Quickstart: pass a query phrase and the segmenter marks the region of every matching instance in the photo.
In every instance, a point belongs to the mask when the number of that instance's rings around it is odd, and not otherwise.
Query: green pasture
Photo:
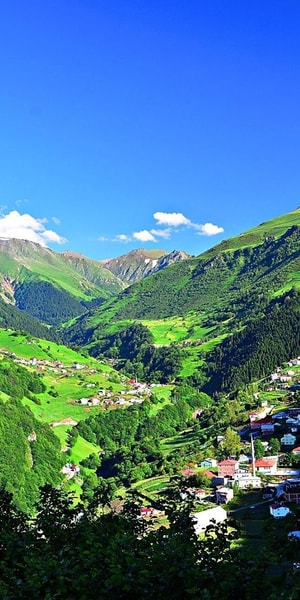
[[[31,400],[24,398],[23,400],[23,404],[28,406],[32,411],[34,415],[38,420],[49,423],[58,422],[66,418],[70,418],[77,422],[87,418],[93,414],[96,414],[99,410],[103,410],[99,406],[91,407],[82,406],[75,404],[65,402],[60,398],[53,398],[41,401],[41,405],[37,405]]]
[[[179,343],[184,340],[193,341],[204,338],[211,330],[213,328],[206,328],[201,325],[201,320],[204,321],[206,317],[205,313],[202,315],[198,313],[190,313],[183,317],[179,316],[159,320],[145,320],[139,321],[150,330],[154,337],[154,343],[158,345],[168,345],[172,343]]]
[[[160,345],[168,345],[174,342],[178,342],[181,340],[185,339],[186,334],[187,330],[186,324],[184,319],[180,317],[167,319],[159,320],[144,320],[140,322],[150,330],[154,337],[154,343]]]
[[[201,346],[195,346],[193,347],[189,347],[185,348],[184,357],[180,374],[181,377],[185,378],[192,375],[203,363],[203,358],[201,355],[202,353]]]
[[[211,351],[215,346],[220,344],[228,335],[229,334],[222,334],[202,343],[201,346],[201,350],[204,354]]]
[[[38,395],[38,405],[33,401],[25,398],[23,402],[30,407],[35,416],[40,420],[48,422],[59,421],[68,417],[73,419],[78,422],[104,409],[98,405],[93,407],[77,404],[75,400],[91,397],[97,395],[97,389],[109,389],[114,392],[118,393],[123,388],[121,383],[111,382],[106,372],[98,372],[93,374],[85,373],[84,370],[78,371],[75,370],[64,375],[58,374],[50,371],[43,373],[43,381],[47,387],[47,391]],[[96,387],[91,388],[85,387],[92,380]]]
[[[61,444],[61,448],[63,449],[67,447],[68,437],[69,432],[72,426],[68,425],[61,425],[52,429],[55,434],[59,439]]]
[[[273,404],[277,402],[279,402],[286,396],[287,392],[286,390],[282,389],[283,390],[264,391],[259,392],[259,397],[258,395],[259,400],[263,401],[267,400],[269,404]]]
[[[63,345],[46,340],[35,338],[28,335],[17,334],[13,331],[0,328],[0,351],[14,353],[20,358],[31,359],[35,358],[39,360],[60,361],[66,366],[70,366],[74,363],[78,363],[99,369],[108,371],[112,371],[112,368],[99,362],[91,357],[85,356],[74,350]]]
[[[99,453],[100,447],[96,445],[89,442],[80,436],[78,436],[74,445],[71,449],[71,456],[70,461],[76,464],[78,464],[87,457],[92,454]]]
[[[163,401],[168,400],[172,391],[174,387],[173,385],[158,385],[154,387],[153,387],[151,391],[151,395],[156,397],[158,399]]]

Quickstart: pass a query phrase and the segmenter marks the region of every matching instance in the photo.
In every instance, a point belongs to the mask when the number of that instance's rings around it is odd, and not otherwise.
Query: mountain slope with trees
[[[273,308],[274,303],[283,301],[289,291],[300,287],[299,273],[300,269],[300,227],[295,222],[297,218],[300,225],[300,208],[292,213],[263,224],[242,236],[228,241],[197,257],[191,257],[170,266],[162,271],[155,273],[128,287],[117,296],[105,302],[99,307],[85,314],[64,330],[65,342],[83,346],[94,356],[106,355],[120,360],[124,359],[116,341],[118,336],[123,335],[133,323],[139,322],[152,333],[153,323],[164,323],[171,319],[176,330],[176,319],[189,320],[188,330],[182,334],[180,343],[171,343],[166,338],[165,346],[180,348],[182,358],[194,355],[189,347],[199,343],[198,362],[201,369],[207,379],[208,371],[200,365],[206,362],[214,363],[215,357],[210,360],[211,345],[207,350],[203,341],[212,343],[218,347],[223,338],[229,338],[222,343],[222,354],[228,353],[227,364],[231,359],[234,369],[241,368],[238,356],[230,358],[233,348],[239,344],[237,335],[244,336],[243,330],[252,331],[252,336],[259,336],[264,317],[271,313],[277,331],[281,329],[281,316]],[[252,367],[249,353],[244,366],[247,382],[264,370]],[[220,375],[211,379],[217,389],[230,386],[230,374],[227,384],[221,381]],[[251,354],[257,354],[257,364],[263,360],[259,355],[261,345],[257,344]],[[200,325],[206,339],[197,340],[195,333]],[[298,311],[290,319],[295,327]],[[291,349],[286,344],[286,351],[281,356],[285,358]],[[268,338],[273,335],[268,328]],[[245,240],[252,243],[245,246]],[[277,366],[271,362],[268,367]],[[273,353],[273,363],[277,354]],[[288,336],[282,336],[283,341]]]

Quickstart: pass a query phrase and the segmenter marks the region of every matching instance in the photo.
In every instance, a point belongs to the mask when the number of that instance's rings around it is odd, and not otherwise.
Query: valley
[[[0,247],[1,290],[0,315],[0,462],[1,484],[21,513],[34,516],[41,493],[67,494],[72,498],[72,511],[96,511],[97,517],[126,519],[127,506],[133,511],[129,527],[136,523],[150,535],[170,535],[181,513],[197,520],[201,543],[206,543],[201,524],[208,511],[221,508],[219,528],[224,527],[224,547],[251,562],[256,539],[268,556],[265,572],[278,561],[270,556],[270,538],[265,545],[264,532],[267,526],[278,543],[297,523],[299,501],[278,500],[292,509],[286,524],[275,527],[270,507],[278,501],[274,493],[267,502],[263,497],[270,485],[277,489],[284,479],[298,478],[299,463],[300,363],[300,263],[300,209],[263,224],[196,257],[176,252],[152,257],[143,252],[124,255],[121,261],[106,266],[70,252],[60,256],[35,244],[11,240]],[[222,464],[239,465],[228,477],[222,473]],[[255,445],[255,475],[252,466],[251,434]],[[283,543],[285,557],[288,562],[289,546]],[[190,528],[187,544],[194,543]],[[292,576],[289,563],[286,577]],[[267,580],[274,585],[273,575]]]

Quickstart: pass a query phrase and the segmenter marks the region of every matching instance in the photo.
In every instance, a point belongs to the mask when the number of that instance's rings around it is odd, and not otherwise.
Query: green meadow
[[[78,436],[74,445],[71,450],[71,462],[77,464],[90,455],[99,452],[100,447],[96,445],[89,442],[80,436]]]
[[[45,360],[62,361],[67,367],[76,362],[80,362],[82,364],[99,364],[97,361],[89,357],[84,356],[76,351],[59,344],[46,340],[34,338],[29,335],[24,335],[8,330],[0,328],[0,350],[15,353],[17,357],[28,359],[36,358],[40,360]]]
[[[203,339],[213,329],[201,326],[201,321],[205,320],[206,316],[205,314],[201,315],[197,314],[197,315],[191,312],[184,317],[179,316],[158,320],[145,320],[139,321],[150,330],[154,337],[154,343],[158,345],[168,345],[172,343],[179,343],[182,341],[195,341]]]
[[[96,396],[99,389],[109,390],[117,393],[124,388],[119,376],[110,366],[102,363],[90,357],[84,356],[70,348],[40,339],[33,339],[28,336],[19,334],[6,330],[0,329],[0,353],[13,353],[18,358],[27,360],[34,359],[48,361],[52,364],[26,367],[33,371],[38,370],[46,387],[46,391],[38,395],[36,402],[27,398],[23,398],[23,403],[29,407],[38,419],[49,423],[67,418],[71,418],[76,421],[84,419],[96,412],[103,409],[99,406],[89,407],[76,404],[76,400]],[[82,370],[74,368],[75,364],[83,366]],[[62,366],[55,366],[56,362],[60,362]]]

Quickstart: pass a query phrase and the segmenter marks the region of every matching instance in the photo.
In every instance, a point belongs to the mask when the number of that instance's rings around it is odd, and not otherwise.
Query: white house
[[[223,503],[227,504],[233,497],[234,493],[232,488],[224,487],[220,487],[222,488],[216,489],[216,500],[217,504],[223,504]]]
[[[277,470],[277,466],[278,458],[273,458],[269,457],[269,458],[256,459],[255,462],[255,469],[260,473],[269,475],[270,474],[276,474]]]
[[[89,399],[87,398],[82,397],[84,398],[80,398],[77,402],[82,405],[87,405],[89,401]]]
[[[217,507],[209,509],[193,514],[195,533],[199,534],[205,531],[208,526],[215,523],[217,524],[223,522],[227,517],[227,512],[221,506],[217,506]]]
[[[248,488],[258,489],[262,487],[262,481],[260,477],[251,475],[250,473],[243,475],[239,475],[239,474],[234,477],[234,483],[237,485],[238,489],[250,489]]]

